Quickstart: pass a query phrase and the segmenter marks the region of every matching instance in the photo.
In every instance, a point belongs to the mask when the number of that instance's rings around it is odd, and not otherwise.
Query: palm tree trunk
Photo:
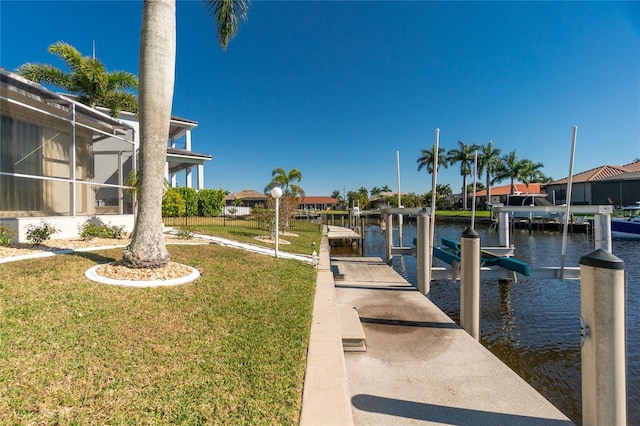
[[[123,260],[128,267],[163,267],[170,261],[163,234],[162,207],[166,154],[171,112],[174,83],[176,28],[175,0],[144,0],[139,59],[139,98],[140,146],[140,179],[138,212],[136,219],[131,243],[124,251]]]

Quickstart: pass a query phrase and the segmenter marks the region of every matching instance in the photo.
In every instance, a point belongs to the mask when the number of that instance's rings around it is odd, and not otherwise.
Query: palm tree
[[[382,191],[382,189],[376,186],[375,186],[371,189],[370,193],[372,197],[375,196],[379,195]]]
[[[465,141],[458,141],[458,149],[453,148],[448,151],[447,150],[446,159],[450,166],[460,162],[460,173],[463,178],[463,188],[464,192],[463,205],[463,209],[467,211],[467,176],[471,175],[472,171],[472,167],[474,160],[474,153],[477,149],[477,145],[468,145],[463,142]]]
[[[331,193],[330,197],[338,200],[341,201],[343,200],[343,197],[339,190],[335,190]]]
[[[134,74],[123,71],[108,72],[102,62],[95,58],[83,57],[79,51],[68,43],[60,41],[49,46],[48,51],[57,56],[65,62],[70,71],[66,72],[54,66],[40,63],[25,63],[17,69],[17,73],[31,81],[54,85],[68,92],[77,96],[78,101],[93,108],[99,104],[108,108],[112,117],[117,117],[122,109],[135,113],[139,110],[136,96],[130,91],[137,89],[138,82]]]
[[[432,175],[434,171],[433,166],[435,155],[434,156],[435,146],[430,149],[421,149],[421,156],[417,159],[418,167],[418,172],[424,167],[428,173]],[[444,148],[439,147],[438,152],[438,168],[441,166],[447,168],[449,164],[447,161]]]
[[[501,149],[494,149],[492,141],[489,141],[487,145],[479,145],[480,154],[478,160],[478,174],[485,172],[487,196],[487,209],[491,201],[491,190],[490,186],[491,182],[491,178],[494,172],[500,163]]]
[[[176,0],[144,0],[142,16],[139,62],[139,83],[140,163],[139,204],[131,242],[123,254],[123,262],[130,267],[148,267],[157,268],[165,266],[170,261],[163,234],[162,202],[165,162],[173,94],[175,63],[176,35]],[[244,0],[204,0],[203,5],[214,20],[218,43],[225,50],[229,41],[238,31],[239,20],[246,19],[248,7]]]
[[[494,177],[492,183],[500,182],[504,179],[509,178],[511,187],[510,194],[515,194],[515,186],[514,182],[517,180],[522,182],[527,185],[535,180],[542,175],[543,176],[540,170],[544,165],[541,163],[534,163],[528,159],[517,160],[517,156],[516,151],[511,151],[510,153],[502,157],[500,165],[496,168]]]
[[[277,186],[281,188],[284,196],[291,196],[295,198],[299,196],[304,196],[304,190],[298,185],[294,183],[302,181],[302,174],[298,169],[294,168],[287,173],[283,168],[274,168],[272,172],[272,180],[265,188],[265,193],[269,193],[270,190]]]

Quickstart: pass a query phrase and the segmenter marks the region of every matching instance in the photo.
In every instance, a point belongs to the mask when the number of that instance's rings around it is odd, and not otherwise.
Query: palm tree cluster
[[[278,167],[273,169],[272,174],[272,179],[269,184],[265,187],[264,192],[265,194],[269,194],[274,187],[280,187],[283,192],[283,196],[291,196],[295,198],[302,196],[303,198],[306,192],[295,182],[300,182],[302,179],[302,174],[296,167],[287,172],[281,168]]]
[[[83,57],[77,49],[65,42],[59,41],[49,46],[48,51],[63,60],[69,69],[69,73],[52,65],[39,63],[25,63],[16,70],[18,74],[34,82],[54,85],[71,94],[76,95],[79,102],[94,108],[98,105],[108,108],[112,117],[117,117],[123,109],[137,114],[138,110],[137,96],[131,91],[137,89],[138,83],[136,76],[131,73],[123,71],[108,72],[104,64],[99,60],[93,57]]]
[[[552,179],[542,174],[543,163],[536,163],[529,159],[518,159],[515,150],[501,157],[501,150],[494,147],[491,140],[486,145],[474,144],[467,144],[463,141],[458,141],[458,146],[447,151],[442,148],[438,148],[438,167],[446,167],[460,164],[460,174],[463,179],[463,189],[464,193],[463,208],[467,210],[467,193],[468,189],[467,178],[473,175],[475,156],[477,151],[477,175],[485,174],[485,184],[487,191],[487,201],[491,196],[491,186],[506,179],[510,179],[512,195],[515,191],[515,182],[519,181],[527,184],[537,182],[548,182]],[[417,159],[418,171],[425,168],[429,174],[433,174],[433,169],[435,154],[435,146],[430,149],[422,149],[421,154]]]

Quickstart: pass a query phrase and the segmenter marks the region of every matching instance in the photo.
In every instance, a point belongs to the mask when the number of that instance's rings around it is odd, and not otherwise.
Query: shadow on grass
[[[68,252],[58,254],[68,256],[77,257],[89,260],[97,264],[109,263],[114,261],[121,260],[121,258],[112,257],[104,256],[103,254],[96,252],[82,252],[77,251],[73,252]]]

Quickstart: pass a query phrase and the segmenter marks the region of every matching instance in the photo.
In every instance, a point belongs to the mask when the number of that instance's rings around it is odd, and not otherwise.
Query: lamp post
[[[279,235],[279,200],[282,195],[282,191],[280,187],[275,187],[271,190],[271,194],[275,199],[276,204],[275,211],[275,257],[278,258],[278,245],[279,239],[278,241]]]

